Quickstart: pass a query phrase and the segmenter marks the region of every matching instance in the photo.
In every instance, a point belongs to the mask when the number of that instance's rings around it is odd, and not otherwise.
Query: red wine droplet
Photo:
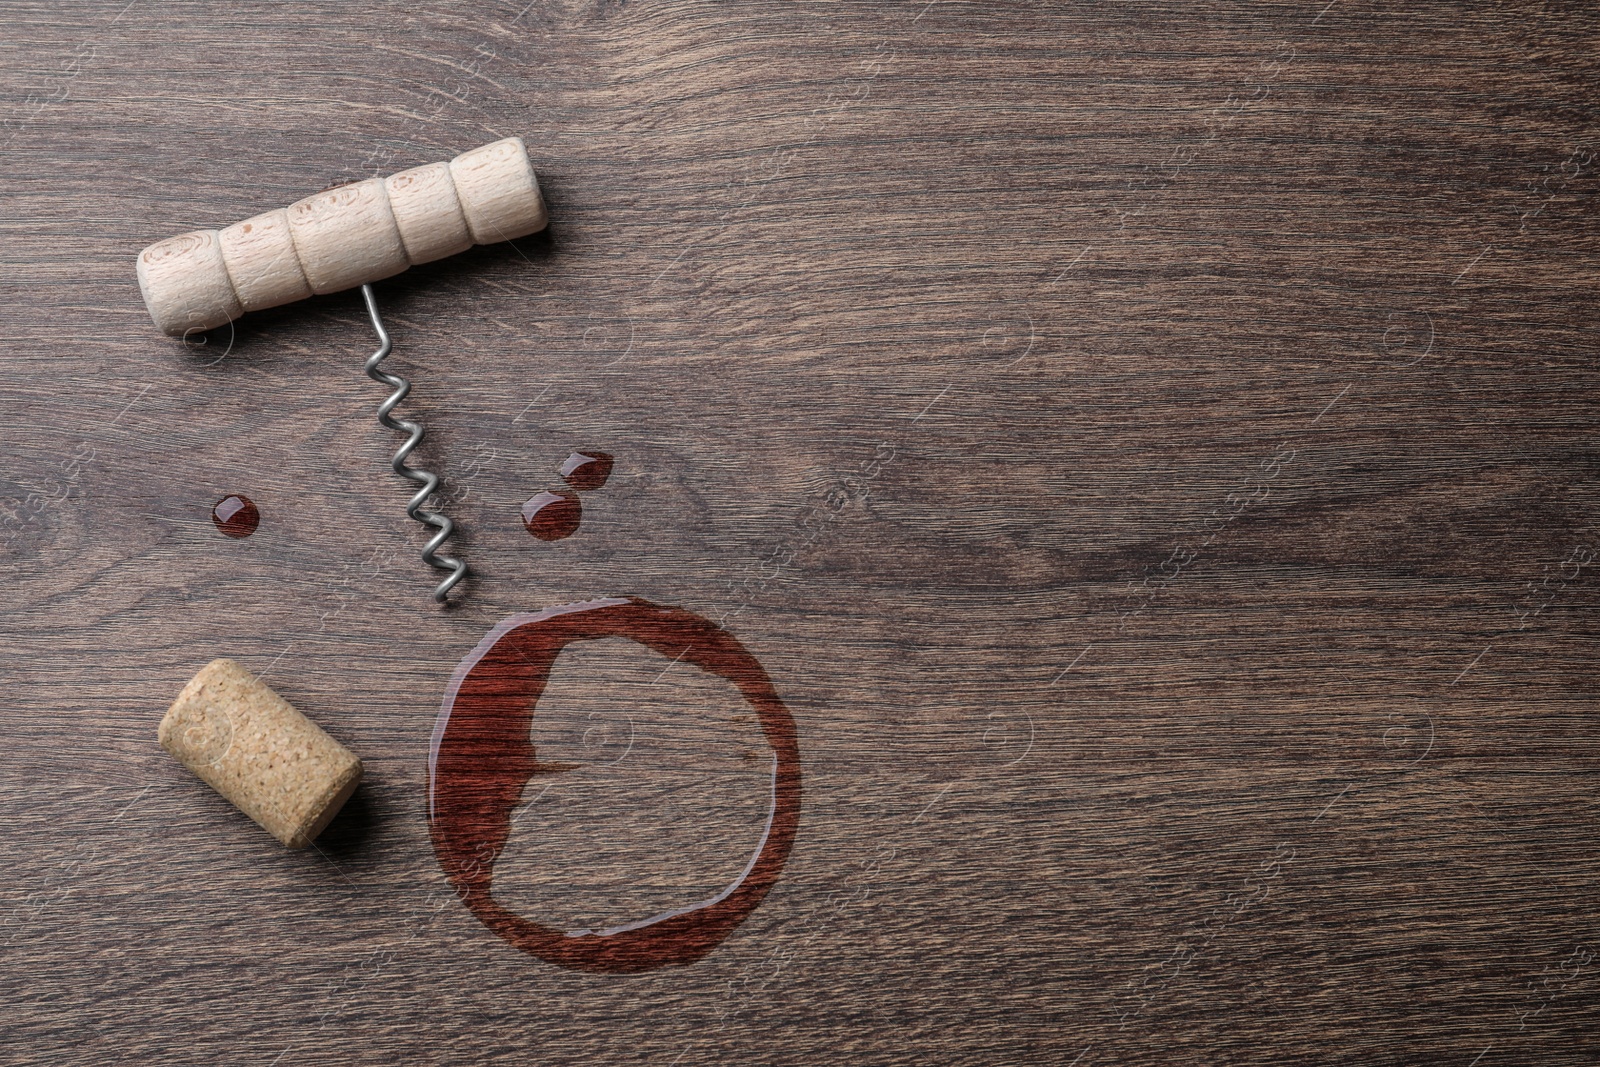
[[[489,929],[522,951],[570,969],[625,974],[694,962],[708,954],[754,911],[780,876],[798,828],[801,795],[799,750],[794,722],[759,662],[727,631],[699,615],[632,597],[596,600],[512,616],[498,624],[459,665],[449,685],[433,735],[429,761],[428,816],[435,856],[466,905]],[[612,637],[632,639],[673,662],[682,662],[733,682],[755,712],[774,759],[769,821],[762,842],[742,875],[721,893],[703,902],[609,929],[563,931],[530,920],[498,904],[490,895],[494,866],[510,836],[512,815],[534,775],[555,773],[562,767],[539,763],[531,737],[533,718],[559,652],[571,642]]]
[[[259,513],[254,503],[244,496],[230,495],[219,501],[213,508],[212,518],[219,531],[230,538],[247,538],[257,530],[259,523]]]
[[[576,531],[581,519],[581,506],[575,493],[563,492],[541,492],[527,501],[522,507],[522,517],[529,533],[540,540],[553,541],[568,537]]]
[[[613,469],[614,457],[604,451],[573,452],[559,468],[559,472],[573,490],[588,491],[598,489],[604,485]]]

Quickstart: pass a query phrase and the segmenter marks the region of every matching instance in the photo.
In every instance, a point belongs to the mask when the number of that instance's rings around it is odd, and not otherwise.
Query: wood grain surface
[[[1600,1052],[1595,639],[1600,602],[1595,127],[1600,11],[1579,3],[1255,3],[789,2],[4,0],[0,7],[0,621],[4,735],[0,1059],[9,1064],[1478,1064],[1594,1065]],[[703,961],[632,976],[576,973],[514,950],[459,904],[430,848],[424,801],[430,733],[452,670],[500,618],[578,600],[632,594],[721,621],[762,662],[799,725],[804,813],[783,877],[751,917]],[[541,753],[570,767],[529,789],[495,886],[500,903],[553,923],[621,922],[701,898],[739,873],[764,818],[762,738],[727,686],[615,640],[562,655],[535,728]],[[551,209],[549,233],[417,268],[377,287],[434,467],[474,574],[459,605],[438,610],[375,408],[385,392],[360,372],[375,343],[355,292],[256,313],[186,349],[154,331],[133,280],[142,246],[514,134],[527,139]],[[315,850],[287,852],[158,748],[155,723],[191,674],[217,655],[237,658],[366,760],[367,781]],[[517,512],[581,448],[613,452],[617,469],[567,541],[529,538]],[[220,537],[208,511],[230,492],[255,500],[262,526],[246,541]]]

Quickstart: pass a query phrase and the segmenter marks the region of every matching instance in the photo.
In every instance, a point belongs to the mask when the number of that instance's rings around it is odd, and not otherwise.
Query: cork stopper
[[[184,688],[161,721],[157,735],[163,748],[289,848],[305,848],[327,825],[358,786],[362,773],[361,760],[240,665],[227,658],[208,663]]]

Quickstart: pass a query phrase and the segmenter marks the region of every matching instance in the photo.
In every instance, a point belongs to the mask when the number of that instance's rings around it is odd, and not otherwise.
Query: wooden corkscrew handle
[[[137,273],[144,300],[157,328],[177,337],[220,326],[246,313],[285,304],[317,294],[337,292],[393,276],[410,267],[459,253],[472,246],[517,238],[544,229],[548,215],[522,139],[510,137],[463,153],[453,159],[329,189],[282,209],[266,212],[219,230],[198,230],[154,243],[138,254]]]

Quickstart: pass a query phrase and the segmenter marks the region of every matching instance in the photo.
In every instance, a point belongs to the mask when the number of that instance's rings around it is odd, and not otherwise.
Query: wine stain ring
[[[799,751],[795,723],[757,659],[718,624],[687,611],[632,597],[599,599],[509,617],[494,627],[459,665],[447,689],[430,747],[428,797],[430,834],[437,859],[465,904],[486,926],[518,949],[570,969],[608,973],[633,973],[695,962],[710,952],[756,909],[780,876],[797,832],[801,799]],[[533,775],[552,771],[539,763],[531,737],[533,718],[557,656],[571,642],[618,636],[732,682],[755,712],[773,755],[770,809],[762,840],[741,875],[722,892],[704,901],[609,929],[565,931],[537,923],[499,905],[492,897],[493,868],[510,835],[512,815]]]

